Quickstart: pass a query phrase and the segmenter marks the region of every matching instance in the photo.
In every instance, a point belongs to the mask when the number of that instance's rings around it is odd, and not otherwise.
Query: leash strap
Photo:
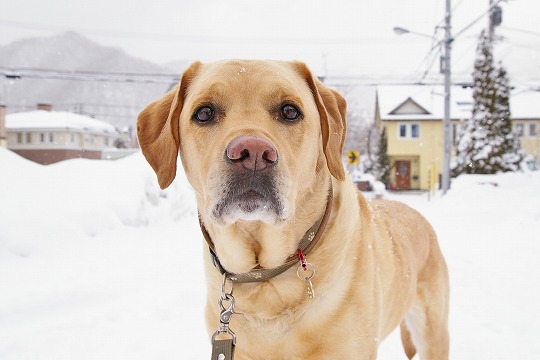
[[[234,344],[233,339],[227,339],[225,340],[214,340],[212,344],[212,351],[211,360],[232,360],[234,355],[234,348],[235,348]]]

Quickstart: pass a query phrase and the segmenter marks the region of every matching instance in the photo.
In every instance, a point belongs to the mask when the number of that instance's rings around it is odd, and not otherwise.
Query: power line
[[[153,73],[136,73],[139,78],[126,76],[132,73],[117,73],[93,71],[70,71],[47,69],[47,71],[40,72],[32,73],[27,73],[18,68],[7,69],[0,69],[0,74],[4,75],[9,74],[15,74],[22,79],[27,78],[35,79],[52,80],[89,81],[97,81],[121,83],[133,83],[166,84],[168,85],[177,83],[179,79],[178,75],[173,75],[161,74],[163,79],[152,79]],[[381,85],[442,85],[441,81],[433,81],[429,82],[404,80],[400,81],[383,77],[377,79],[354,75],[342,76],[337,75],[325,78],[325,83],[332,86],[351,87],[361,86],[374,87]],[[127,75],[112,78],[108,76],[112,74],[119,75]],[[98,104],[101,106],[116,106],[109,104]],[[462,85],[461,81],[453,84],[456,85]],[[430,68],[434,62],[432,58],[431,65],[427,67]],[[437,59],[436,55],[433,59]],[[422,79],[426,78],[423,75]]]
[[[76,74],[101,75],[124,76],[129,76],[152,77],[164,77],[177,78],[180,76],[177,74],[163,73],[155,73],[127,72],[114,72],[104,71],[80,70],[67,70],[47,68],[23,67],[19,67],[11,70],[21,71],[38,72],[46,72],[66,74]]]
[[[12,77],[51,80],[95,81],[137,83],[170,84],[179,82],[179,75],[173,74],[137,73],[127,73],[99,71],[77,70],[70,71],[66,70],[46,68],[0,68],[0,74]],[[394,80],[384,81],[386,80],[375,80],[360,76],[332,76],[326,81],[336,81],[341,85],[355,85],[376,86],[380,84],[413,84],[410,82],[397,82]],[[161,77],[155,80],[154,77]]]
[[[497,0],[492,3],[491,3],[487,11],[483,13],[468,25],[452,36],[454,38],[451,40],[454,40],[463,33],[467,31],[469,29],[486,15],[490,13],[490,11],[503,1],[507,1],[505,0]]]
[[[454,5],[451,11],[452,11],[453,14],[457,8],[464,2],[464,0],[460,0],[459,2],[458,0],[458,3]]]
[[[444,27],[442,24],[445,20],[444,17],[435,27],[434,32],[432,36],[432,45],[430,49],[420,64],[426,63],[426,67],[418,83],[423,83],[423,81],[426,77],[431,69],[441,51],[441,45],[443,41],[437,41],[436,37],[438,29]],[[454,41],[456,37],[458,37],[469,29],[486,15],[489,14],[492,9],[500,3],[507,0],[496,0],[490,5],[488,9],[469,24],[452,36],[451,41]],[[456,9],[462,4],[464,0],[460,0],[452,9],[452,13]],[[433,56],[432,60],[429,60],[430,57],[435,50],[437,50]],[[536,35],[540,36],[540,33],[530,32]],[[459,60],[463,58],[461,55],[458,59]]]
[[[506,30],[523,33],[526,34],[535,36],[540,37],[540,32],[530,31],[532,30],[521,29],[510,27],[504,26],[500,26],[501,29]]]
[[[135,83],[158,84],[166,84],[177,83],[179,80],[179,75],[151,73],[130,73],[108,72],[97,71],[77,70],[72,71],[56,69],[32,68],[0,68],[0,73],[6,77],[27,78],[33,79],[56,80],[93,81],[91,82],[112,82]]]
[[[48,80],[61,80],[84,81],[98,82],[127,83],[135,83],[158,84],[171,84],[171,81],[163,80],[141,79],[126,78],[122,79],[118,78],[102,77],[92,76],[94,77],[87,77],[72,75],[73,76],[60,75],[56,75],[48,74],[50,75],[30,74],[21,74],[20,77],[23,78],[39,79]]]
[[[438,57],[441,52],[441,49],[440,46],[433,56],[431,62],[428,63],[430,64],[427,64],[426,68],[422,76],[419,81],[419,83],[422,83],[426,77],[433,66],[433,65],[435,62],[439,57]]]

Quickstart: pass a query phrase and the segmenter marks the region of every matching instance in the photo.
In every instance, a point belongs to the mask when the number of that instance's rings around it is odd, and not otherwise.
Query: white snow
[[[442,86],[413,85],[408,86],[404,85],[379,85],[377,91],[380,111],[380,115],[383,120],[413,120],[417,121],[428,120],[441,120],[444,116],[444,90]],[[525,119],[537,119],[538,115],[537,104],[540,103],[540,92],[528,92],[521,89],[512,92],[510,99],[510,108],[511,118],[516,120]],[[460,86],[453,86],[451,89],[451,115],[452,119],[466,119],[470,118],[473,104],[472,91],[470,88],[464,88]],[[402,113],[392,114],[394,110],[404,104],[409,98],[424,109],[430,114],[413,113],[409,114]]]
[[[381,119],[389,121],[394,120],[413,120],[417,121],[428,120],[441,120],[444,116],[444,87],[436,85],[432,86],[422,85],[381,85],[377,87],[377,97]],[[472,106],[472,97],[471,89],[458,86],[452,86],[451,93],[450,113],[452,119],[465,119],[470,117]],[[403,112],[394,113],[395,110],[401,108],[407,101],[411,101],[417,104],[416,107],[421,106],[415,112],[412,106]],[[420,111],[427,111],[427,114]]]
[[[195,204],[191,189],[181,173],[170,189],[160,192],[153,172],[139,153],[113,162],[78,159],[47,166],[34,164],[0,148],[0,355],[0,359],[12,360],[27,359],[208,359],[211,353],[204,320],[205,287],[202,263],[203,244],[197,223]],[[426,215],[437,231],[450,269],[452,293],[450,322],[452,359],[537,359],[540,349],[537,337],[540,332],[540,237],[540,171],[486,176],[462,176],[454,181],[447,196],[428,202],[425,194],[384,194],[408,203]],[[379,359],[404,359],[398,335],[395,331],[381,346]]]
[[[70,129],[92,131],[110,133],[116,133],[115,127],[103,121],[86,116],[63,111],[54,111],[36,110],[34,111],[15,113],[6,115],[6,129],[13,129]]]

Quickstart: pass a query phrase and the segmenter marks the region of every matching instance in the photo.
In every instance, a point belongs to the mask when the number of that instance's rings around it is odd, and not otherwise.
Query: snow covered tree
[[[496,89],[495,118],[493,131],[501,141],[500,145],[494,153],[501,158],[500,171],[515,171],[519,170],[519,165],[525,154],[521,147],[519,136],[512,130],[512,126],[510,108],[510,91],[511,89],[506,70],[500,62],[495,71],[495,85]]]
[[[492,52],[492,45],[487,36],[482,32],[478,46],[473,75],[473,108],[471,116],[460,129],[456,160],[452,170],[452,175],[456,176],[463,173],[470,174],[492,174],[500,172],[513,171],[518,170],[521,154],[519,140],[512,131],[509,102],[510,90],[509,82],[506,72],[502,66],[495,67]]]
[[[388,185],[390,181],[389,179],[390,173],[390,164],[388,155],[387,150],[388,142],[386,132],[386,128],[383,128],[380,134],[379,142],[377,147],[375,159],[373,166],[371,170],[373,174],[378,180],[382,182],[386,185]]]

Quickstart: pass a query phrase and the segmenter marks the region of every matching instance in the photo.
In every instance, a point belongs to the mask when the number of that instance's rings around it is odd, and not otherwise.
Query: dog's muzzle
[[[252,136],[240,136],[230,142],[225,152],[225,160],[236,168],[240,172],[246,171],[255,172],[260,172],[271,171],[273,167],[277,164],[278,158],[278,152],[271,142],[263,138]]]
[[[224,181],[223,191],[213,210],[213,217],[229,222],[233,222],[237,220],[261,220],[267,222],[272,222],[282,217],[284,206],[278,191],[278,185],[276,181],[276,169],[278,162],[278,152],[271,142],[263,138],[252,136],[240,136],[229,143],[225,151],[224,160],[227,165],[226,175]]]

